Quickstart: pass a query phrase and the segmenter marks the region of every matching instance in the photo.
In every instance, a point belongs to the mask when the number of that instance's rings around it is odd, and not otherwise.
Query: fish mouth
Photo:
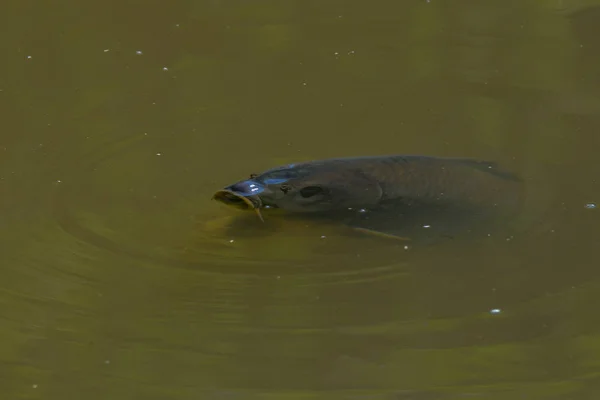
[[[264,219],[260,210],[262,207],[262,203],[261,199],[257,196],[249,196],[241,194],[231,190],[223,189],[218,191],[213,195],[213,199],[222,203],[229,206],[237,208],[242,210],[246,210],[250,209],[256,212],[260,220],[264,222]]]

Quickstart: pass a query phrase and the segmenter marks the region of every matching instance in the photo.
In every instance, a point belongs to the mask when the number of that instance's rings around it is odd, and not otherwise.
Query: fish
[[[399,228],[422,221],[443,215],[451,216],[458,221],[464,221],[469,217],[480,218],[485,212],[517,209],[523,200],[523,179],[513,172],[504,169],[494,162],[469,158],[460,158],[419,155],[383,155],[324,159],[307,161],[275,167],[228,185],[214,193],[212,199],[231,207],[254,211],[264,223],[266,210],[275,209],[300,218],[325,218],[338,221],[358,231],[386,237],[407,239],[397,233]],[[409,217],[419,215],[417,219]]]

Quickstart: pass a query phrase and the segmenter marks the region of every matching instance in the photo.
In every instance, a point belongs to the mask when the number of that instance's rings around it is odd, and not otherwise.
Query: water
[[[600,344],[598,248],[600,188],[598,184],[597,134],[600,123],[599,37],[600,1],[507,2],[442,1],[316,2],[66,2],[55,4],[9,1],[4,10],[0,82],[0,394],[7,399],[63,399],[68,396],[92,399],[592,399],[600,393]],[[393,153],[470,157],[495,160],[529,181],[528,205],[513,235],[493,235],[423,246],[340,236],[334,228],[302,222],[255,228],[238,213],[209,200],[214,190],[280,163],[318,158]],[[246,229],[226,229],[232,217],[240,218]]]

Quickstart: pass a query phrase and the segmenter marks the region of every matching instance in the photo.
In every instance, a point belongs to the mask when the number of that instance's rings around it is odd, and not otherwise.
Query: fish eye
[[[291,190],[291,186],[287,184],[283,184],[280,186],[280,190],[285,194]]]
[[[321,187],[317,186],[307,186],[309,187],[302,188],[300,191],[301,196],[305,198],[307,198],[315,196],[315,195],[323,193],[323,189]]]

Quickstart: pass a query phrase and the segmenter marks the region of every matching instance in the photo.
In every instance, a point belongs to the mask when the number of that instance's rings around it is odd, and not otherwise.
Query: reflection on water
[[[596,133],[599,127],[598,86],[597,16],[593,3],[474,2],[463,0],[457,2],[297,3],[150,2],[141,9],[129,3],[72,3],[51,10],[12,1],[2,42],[5,55],[0,82],[3,127],[0,140],[0,387],[3,398],[176,399],[515,399],[584,399],[599,394],[600,326],[596,310],[600,277],[595,264],[598,209],[585,205],[599,202]],[[283,163],[320,158],[392,153],[425,154],[496,160],[526,179],[528,193],[524,210],[506,231],[489,231],[423,245],[341,234],[339,227],[302,220],[257,219],[210,201],[214,191],[246,175]]]

